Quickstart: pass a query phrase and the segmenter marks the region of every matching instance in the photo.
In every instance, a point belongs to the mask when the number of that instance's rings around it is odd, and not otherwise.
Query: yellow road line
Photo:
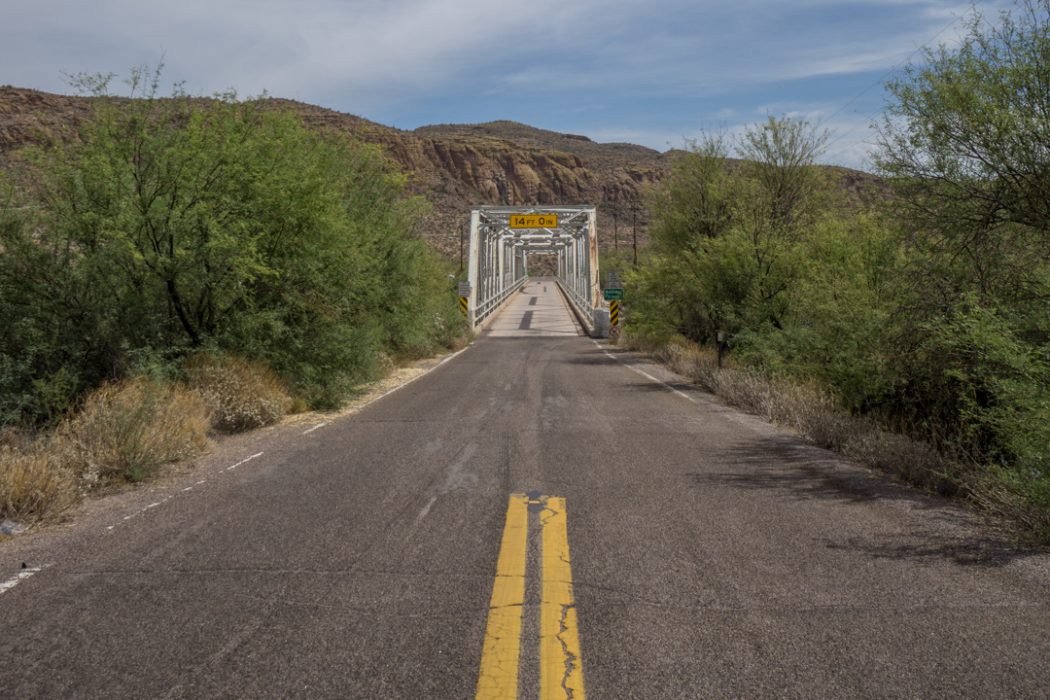
[[[572,579],[568,541],[565,499],[560,497],[548,497],[541,516],[542,530],[542,592],[540,630],[540,700],[560,700],[570,697],[574,700],[585,700],[582,664],[576,610],[572,587]]]
[[[517,696],[521,627],[525,589],[526,545],[528,523],[527,496],[513,493],[509,500],[506,519],[491,600],[476,695],[476,700],[514,700]]]

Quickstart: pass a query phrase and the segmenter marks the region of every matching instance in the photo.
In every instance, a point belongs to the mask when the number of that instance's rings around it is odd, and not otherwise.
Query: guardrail
[[[560,278],[556,277],[555,281],[562,292],[572,311],[588,335],[592,337],[606,337],[608,330],[608,311],[602,308],[592,308],[580,295],[576,293]]]
[[[498,309],[507,298],[513,293],[520,289],[529,278],[524,276],[509,286],[501,292],[482,303],[474,310],[473,319],[473,326],[476,327],[488,316]]]
[[[577,290],[575,285],[571,284],[566,280],[562,279],[561,277],[557,277],[558,284],[567,295],[576,305],[580,311],[588,310],[592,307],[590,301]],[[584,280],[583,284],[587,284]]]

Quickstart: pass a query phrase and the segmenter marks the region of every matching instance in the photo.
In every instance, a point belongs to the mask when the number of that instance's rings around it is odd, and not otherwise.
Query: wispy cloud
[[[499,117],[530,121],[544,127],[594,135],[607,133],[661,147],[712,122],[740,123],[761,106],[786,100],[829,103],[828,115],[867,89],[879,98],[878,81],[930,41],[956,42],[970,5],[951,0],[859,0],[854,2],[749,0],[730,3],[701,0],[323,0],[184,0],[158,3],[139,0],[20,0],[7,5],[0,31],[0,82],[63,92],[62,71],[126,72],[129,67],[166,58],[168,78],[184,80],[191,91],[208,93],[236,86],[243,95],[268,91],[408,127],[431,122],[473,122]],[[840,116],[853,118],[878,106],[866,97]],[[988,16],[1005,6],[1005,0],[977,3]]]

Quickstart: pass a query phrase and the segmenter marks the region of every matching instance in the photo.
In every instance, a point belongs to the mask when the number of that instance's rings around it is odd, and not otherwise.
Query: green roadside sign
[[[624,288],[603,288],[604,301],[611,301],[615,300],[622,301],[624,298]]]

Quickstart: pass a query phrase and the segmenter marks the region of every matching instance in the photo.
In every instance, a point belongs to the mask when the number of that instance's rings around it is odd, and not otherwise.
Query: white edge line
[[[264,454],[264,452],[259,452],[248,457],[226,468],[227,471],[231,470],[248,462]]]
[[[614,355],[610,353],[596,341],[592,340],[596,346],[600,348],[605,355],[610,358],[615,360],[625,367],[646,378],[665,387],[672,392],[694,404],[698,401],[690,396],[661,380],[644,371],[629,364]]]
[[[628,368],[649,379],[664,386],[666,388],[678,395],[694,403],[695,403],[695,399],[655,377],[642,370],[636,368],[627,364]]]
[[[409,379],[403,383],[364,403],[358,406],[346,415],[355,415],[360,412],[365,408],[427,375],[472,347],[475,344],[472,342],[465,347],[445,357],[433,367]],[[328,421],[311,428],[301,434],[306,434],[325,426],[330,425],[333,421]]]
[[[0,583],[0,594],[6,592],[28,578],[41,571],[45,567],[33,567],[21,571],[13,577],[2,583]]]
[[[318,424],[302,432],[303,435],[309,434],[319,429],[327,426],[331,424],[331,421],[325,421]]]
[[[432,496],[422,509],[415,519],[414,524],[417,524],[423,520],[428,514],[437,499],[437,496]]]
[[[358,412],[368,406],[384,398],[423,377],[428,375],[437,368],[442,366],[447,362],[453,359],[474,345],[471,344],[454,353],[453,353],[441,360],[438,364],[426,371],[410,379],[362,405],[358,408]]]
[[[457,351],[442,359],[435,368],[441,366],[450,361],[473,346],[473,342],[458,351]]]

